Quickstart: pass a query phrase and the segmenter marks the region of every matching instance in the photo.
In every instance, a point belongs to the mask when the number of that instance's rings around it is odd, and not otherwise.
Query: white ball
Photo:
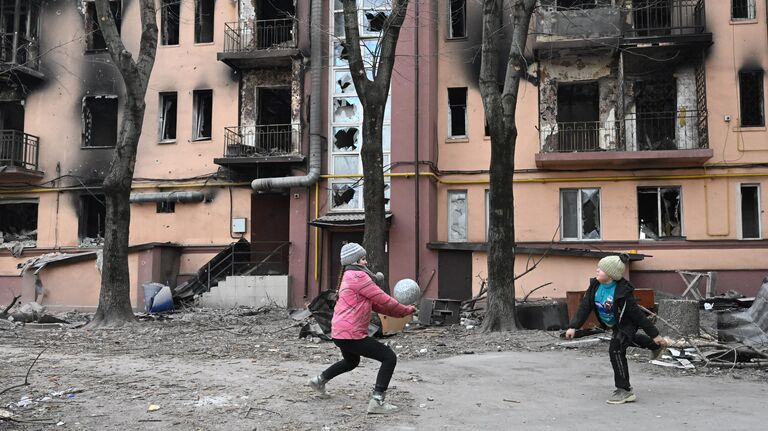
[[[402,304],[407,305],[412,305],[417,302],[421,294],[420,288],[414,280],[405,278],[396,283],[393,289],[393,297]]]

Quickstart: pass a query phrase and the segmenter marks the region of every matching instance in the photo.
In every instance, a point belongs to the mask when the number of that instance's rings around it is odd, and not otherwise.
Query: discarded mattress
[[[752,347],[763,347],[768,346],[768,277],[766,277],[751,307],[744,311],[722,312],[718,315],[718,337],[722,342],[736,341]]]

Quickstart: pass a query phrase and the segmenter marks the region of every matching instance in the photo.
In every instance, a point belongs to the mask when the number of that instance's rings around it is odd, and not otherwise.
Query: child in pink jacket
[[[342,248],[341,253],[342,275],[332,321],[332,340],[340,348],[343,359],[332,365],[320,374],[310,380],[309,385],[322,394],[325,394],[325,385],[328,381],[341,374],[352,370],[358,366],[362,356],[381,362],[373,393],[368,406],[368,414],[386,414],[396,411],[397,407],[383,401],[397,361],[396,354],[387,346],[368,336],[368,328],[372,310],[391,317],[402,317],[412,314],[416,311],[416,307],[403,305],[383,291],[375,282],[380,274],[375,275],[367,268],[366,251],[358,243],[347,243]]]

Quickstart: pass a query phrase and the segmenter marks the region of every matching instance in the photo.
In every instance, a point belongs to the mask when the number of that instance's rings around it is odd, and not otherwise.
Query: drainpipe
[[[310,54],[311,68],[310,125],[309,168],[307,175],[275,178],[264,178],[254,179],[251,184],[252,189],[257,192],[263,192],[278,189],[297,187],[308,187],[316,183],[319,179],[321,166],[321,123],[321,78],[323,65],[322,60],[322,0],[312,0],[310,23],[310,39],[311,49]]]
[[[415,268],[414,279],[418,284],[420,272],[420,178],[419,143],[420,124],[419,120],[420,112],[420,74],[419,61],[415,61],[415,117],[414,140],[415,180],[415,190],[414,197],[415,205],[414,224]],[[419,38],[420,28],[420,0],[415,0],[415,33],[414,42],[416,59],[420,54]]]

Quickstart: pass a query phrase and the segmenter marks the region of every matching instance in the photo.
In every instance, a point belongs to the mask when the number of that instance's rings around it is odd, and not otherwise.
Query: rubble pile
[[[12,229],[8,231],[0,231],[0,249],[9,249],[14,257],[20,256],[24,248],[29,248],[36,247],[37,230],[16,230]]]

